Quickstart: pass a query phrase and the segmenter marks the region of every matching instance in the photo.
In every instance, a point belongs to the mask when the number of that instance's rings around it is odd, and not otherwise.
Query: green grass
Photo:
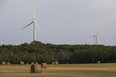
[[[0,65],[0,77],[116,77],[116,64],[114,63],[109,64],[111,63],[107,64],[66,64],[52,65],[48,65],[48,67],[46,70],[45,67],[42,71],[42,73],[30,73],[30,65]]]

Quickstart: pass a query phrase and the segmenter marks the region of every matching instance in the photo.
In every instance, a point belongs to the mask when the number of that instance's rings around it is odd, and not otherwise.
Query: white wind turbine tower
[[[98,33],[92,36],[94,39],[94,45],[98,45],[99,40],[99,36]]]
[[[34,7],[34,11],[33,15],[32,20],[29,24],[22,28],[23,29],[31,25],[33,25],[33,41],[36,41],[36,29],[37,25],[36,27],[37,23],[36,25],[35,14],[35,9]],[[39,29],[40,29],[40,28],[39,27]]]

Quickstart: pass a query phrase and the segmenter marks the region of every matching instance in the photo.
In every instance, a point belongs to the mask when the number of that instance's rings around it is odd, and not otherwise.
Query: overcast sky
[[[29,43],[33,40],[32,35],[32,25],[28,27],[23,30],[20,29],[25,26],[32,21],[33,12],[33,8],[35,5],[36,9],[36,20],[38,25],[36,26],[40,26],[40,27],[42,31],[41,33],[37,28],[37,40],[42,42],[44,43],[63,44],[93,44],[93,37],[89,37],[98,33],[99,35],[99,42],[100,44],[109,45],[116,45],[116,0],[0,0],[0,44],[18,44],[25,43],[25,42]]]

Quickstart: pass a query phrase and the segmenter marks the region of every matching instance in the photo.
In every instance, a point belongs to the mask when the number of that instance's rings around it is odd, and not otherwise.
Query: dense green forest
[[[64,44],[62,45],[48,44],[50,43],[46,44],[36,41],[33,42],[29,43],[31,44],[26,43],[19,45],[0,45],[0,63],[4,61],[7,62],[9,62],[13,64],[17,64],[21,61],[24,61],[26,63],[36,62],[40,63],[44,62],[48,63],[52,63],[54,61],[59,61],[59,63],[71,63],[69,64],[76,63],[96,63],[97,61],[101,61],[103,63],[109,63],[113,62],[112,63],[116,62],[116,46],[112,46],[96,45],[68,45]]]

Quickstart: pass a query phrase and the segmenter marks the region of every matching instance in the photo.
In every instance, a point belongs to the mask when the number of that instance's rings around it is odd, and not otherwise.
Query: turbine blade
[[[33,20],[35,20],[35,8],[34,6],[33,16]]]
[[[101,38],[99,36],[99,34],[97,38],[98,38],[98,43],[101,44],[103,44],[101,42]]]
[[[35,23],[33,21],[30,23],[21,29],[24,29],[33,23]]]

